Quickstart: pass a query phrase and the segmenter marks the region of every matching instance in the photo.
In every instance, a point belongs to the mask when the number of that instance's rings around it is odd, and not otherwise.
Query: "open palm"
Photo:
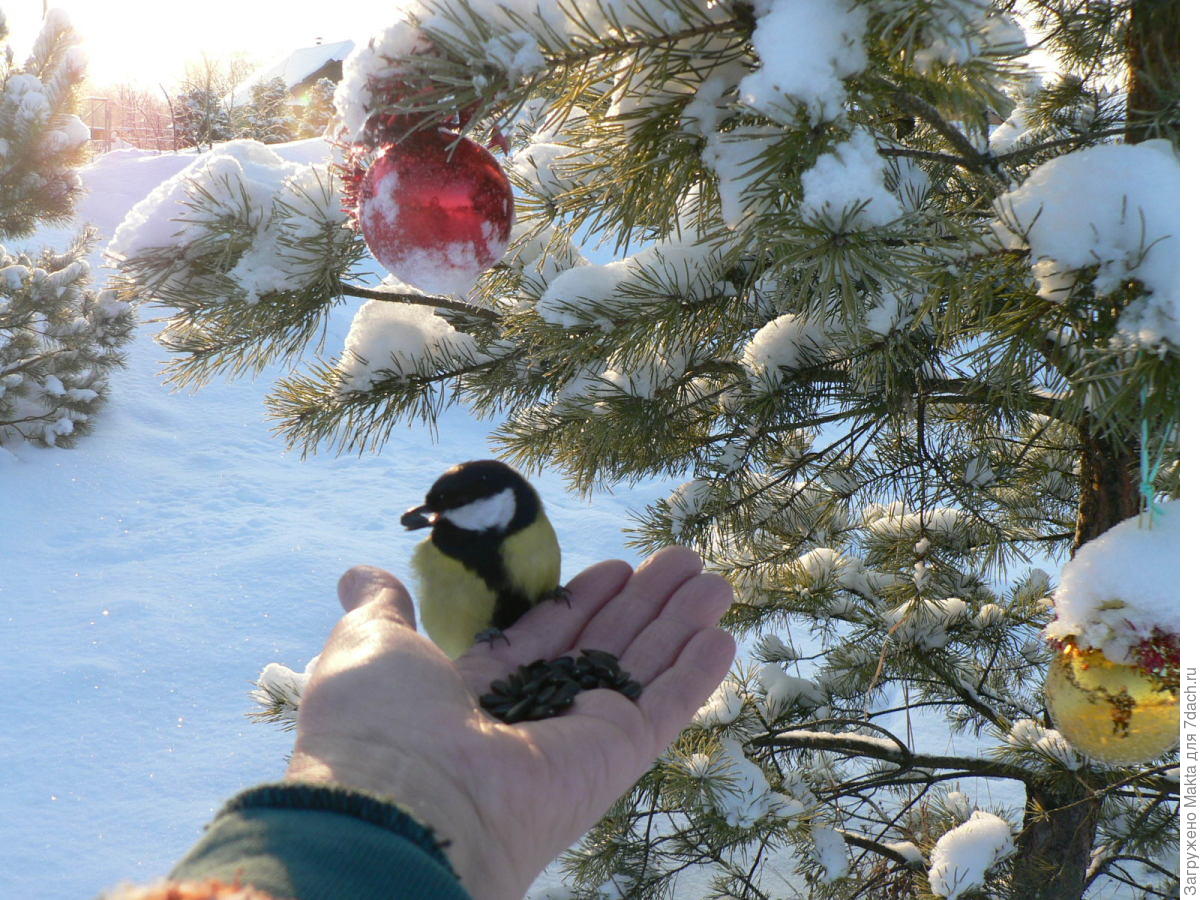
[[[347,613],[330,637],[303,699],[289,778],[335,782],[392,797],[450,843],[447,852],[468,891],[481,900],[519,898],[540,870],[600,817],[670,743],[727,672],[735,651],[732,638],[714,626],[733,598],[728,584],[718,576],[702,574],[699,557],[683,548],[669,548],[634,570],[616,560],[592,566],[569,584],[571,604],[542,603],[506,632],[509,643],[479,644],[454,662],[414,629],[413,603],[402,585],[387,572],[362,566],[347,573],[338,589]],[[504,725],[481,711],[476,698],[522,663],[576,653],[586,647],[612,652],[645,689],[636,703],[609,689],[583,692],[564,715],[541,721]]]

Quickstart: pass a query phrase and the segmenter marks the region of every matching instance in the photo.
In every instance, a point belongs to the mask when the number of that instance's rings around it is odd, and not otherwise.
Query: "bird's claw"
[[[502,630],[493,626],[489,626],[476,634],[474,638],[476,643],[480,643],[487,642],[489,648],[493,647],[497,639],[502,639],[511,646],[511,642]]]
[[[563,603],[570,607],[571,593],[566,587],[560,585],[551,590],[545,595],[544,600],[552,600],[556,603]]]

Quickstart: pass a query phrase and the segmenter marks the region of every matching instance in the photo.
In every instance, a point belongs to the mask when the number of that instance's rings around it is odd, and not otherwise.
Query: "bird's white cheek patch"
[[[443,512],[442,516],[461,529],[476,531],[484,531],[492,529],[503,529],[510,523],[515,513],[516,501],[514,493],[511,488],[490,497],[484,498],[461,507]]]

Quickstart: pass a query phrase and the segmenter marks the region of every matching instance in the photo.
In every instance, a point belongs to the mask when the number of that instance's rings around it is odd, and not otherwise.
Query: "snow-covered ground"
[[[380,455],[298,458],[273,437],[261,403],[273,370],[256,380],[214,384],[195,394],[170,392],[158,377],[166,353],[153,342],[155,309],[146,309],[126,368],[112,378],[112,397],[92,433],[71,450],[22,448],[0,463],[0,807],[0,897],[75,898],[91,896],[121,880],[147,881],[162,875],[192,843],[217,807],[238,789],[279,776],[291,740],[275,728],[248,722],[249,688],[264,664],[277,660],[299,670],[319,649],[340,611],[333,588],[345,567],[366,561],[405,575],[413,538],[398,526],[398,515],[421,498],[432,478],[454,462],[490,455],[487,426],[454,409],[442,417],[436,441],[424,427],[398,431]],[[535,479],[561,535],[567,573],[608,557],[634,558],[622,544],[626,513],[665,491],[652,483],[584,502],[567,493],[561,481],[547,472]],[[117,150],[82,172],[88,192],[78,217],[101,228],[102,247],[129,208],[195,156]],[[318,159],[324,145],[311,141],[275,148],[296,162]],[[353,305],[334,315],[327,348],[336,353],[353,312]],[[64,240],[64,233],[50,232],[30,241]]]

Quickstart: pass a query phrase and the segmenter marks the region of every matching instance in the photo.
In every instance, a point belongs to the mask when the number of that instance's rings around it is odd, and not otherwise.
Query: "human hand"
[[[480,644],[453,661],[414,628],[413,604],[405,588],[389,573],[369,567],[350,569],[339,582],[339,596],[347,613],[333,631],[303,696],[288,779],[335,783],[393,798],[450,844],[446,852],[467,891],[481,900],[516,900],[557,854],[582,835],[667,747],[726,674],[734,656],[734,639],[714,626],[733,598],[730,586],[719,576],[701,573],[700,558],[678,546],[659,552],[634,572],[623,562],[610,561],[588,568],[569,584],[571,604],[541,603],[505,632],[509,643]],[[609,689],[581,692],[568,712],[550,719],[506,725],[481,712],[477,699],[494,680],[533,660],[576,654],[583,648],[608,650],[645,689],[636,703]]]

